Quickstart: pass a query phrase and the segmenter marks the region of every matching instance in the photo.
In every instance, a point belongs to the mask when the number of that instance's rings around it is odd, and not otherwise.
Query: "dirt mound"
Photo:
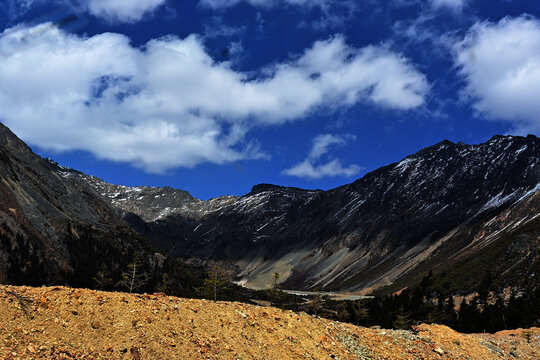
[[[249,306],[244,304],[185,299],[161,295],[144,295],[103,292],[62,287],[39,288],[0,286],[0,359],[264,359],[517,359],[540,359],[540,329],[516,330],[493,334],[462,335],[444,326],[434,325],[420,325],[412,331],[399,331],[363,328],[268,307]]]

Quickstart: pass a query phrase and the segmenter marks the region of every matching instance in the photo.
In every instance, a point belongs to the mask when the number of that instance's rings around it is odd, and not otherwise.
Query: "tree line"
[[[306,299],[282,292],[279,285],[280,275],[276,272],[271,279],[266,290],[254,291],[235,285],[220,267],[215,266],[208,269],[173,258],[167,258],[159,265],[149,260],[148,254],[153,252],[143,248],[137,251],[128,239],[115,239],[126,245],[122,247],[113,246],[109,239],[96,235],[93,228],[77,227],[76,232],[80,235],[77,239],[71,236],[71,228],[68,223],[66,245],[71,257],[71,262],[74,272],[65,276],[67,286],[84,287],[102,290],[147,293],[160,292],[180,297],[249,302],[253,299],[265,301],[274,306],[296,311],[300,311],[362,326],[377,326],[388,328],[408,329],[418,323],[434,323],[443,324],[461,332],[495,332],[500,330],[540,325],[540,287],[535,275],[531,274],[520,288],[505,296],[494,295],[495,283],[488,273],[479,286],[475,295],[463,300],[457,300],[449,288],[434,285],[434,277],[430,272],[417,287],[406,289],[397,294],[376,296],[370,299],[355,301],[333,301],[321,295]],[[15,285],[40,285],[50,283],[45,279],[41,279],[44,264],[42,259],[30,245],[30,240],[18,233],[11,233],[6,225],[0,226],[4,231],[0,232],[0,247],[10,258],[10,265],[7,270],[8,278]],[[31,277],[36,283],[28,283]]]
[[[273,306],[295,311],[303,311],[314,315],[367,327],[378,326],[383,328],[408,329],[421,323],[430,323],[443,324],[463,333],[494,332],[507,329],[524,328],[540,325],[540,288],[535,281],[528,281],[527,285],[504,296],[490,291],[491,281],[488,276],[479,287],[478,292],[457,302],[449,289],[442,290],[433,285],[432,274],[427,275],[418,286],[393,295],[378,295],[368,299],[353,301],[334,301],[322,295],[309,297],[308,301],[301,297],[284,293],[280,288],[278,273],[273,274],[266,290],[250,290],[231,283],[222,269],[216,266],[207,271],[177,259],[168,259],[164,265],[161,279],[157,282],[145,273],[139,261],[135,259],[132,263],[128,264],[120,279],[116,283],[111,280],[103,284],[103,278],[108,279],[108,275],[104,275],[101,269],[94,278],[97,287],[108,289],[106,285],[124,291],[134,291],[149,290],[163,292],[169,295],[216,300],[251,302],[251,299],[265,300]]]
[[[383,328],[408,329],[421,323],[433,323],[446,325],[457,331],[465,333],[495,332],[507,329],[526,328],[540,325],[540,288],[532,278],[524,286],[505,295],[495,293],[489,290],[490,280],[486,279],[475,294],[463,298],[457,303],[451,291],[434,288],[431,274],[426,276],[420,285],[411,289],[406,289],[397,294],[376,296],[370,299],[354,301],[334,301],[327,299],[298,307],[294,310],[303,310],[313,314],[318,313],[325,317],[366,327],[379,326]]]

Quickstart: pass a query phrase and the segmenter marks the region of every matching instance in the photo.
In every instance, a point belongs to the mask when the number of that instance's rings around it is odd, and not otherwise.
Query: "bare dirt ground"
[[[540,359],[540,328],[514,330],[491,334],[463,335],[441,325],[419,325],[412,331],[399,331],[364,328],[268,307],[251,306],[246,304],[184,299],[162,295],[144,295],[103,292],[62,287],[41,288],[0,286],[0,359],[262,359],[266,360],[311,359],[483,359]]]

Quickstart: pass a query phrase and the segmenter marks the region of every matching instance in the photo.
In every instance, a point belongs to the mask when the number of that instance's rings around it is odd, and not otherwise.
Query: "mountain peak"
[[[246,195],[255,195],[263,192],[272,191],[283,191],[304,192],[315,192],[322,191],[317,189],[313,190],[309,190],[295,187],[290,187],[284,186],[265,183],[261,183],[254,186],[253,186],[251,191]]]
[[[436,145],[432,145],[435,147],[439,147],[445,145],[449,146],[450,145],[455,145],[455,143],[447,139],[445,139],[441,141],[440,142],[435,144]]]
[[[510,141],[519,140],[534,141],[538,140],[538,136],[531,134],[526,135],[528,136],[510,135],[495,135],[490,138],[486,143],[490,143],[502,141]]]
[[[445,140],[397,162],[374,171],[351,184],[327,191],[307,190],[264,183],[253,186],[250,193],[240,197],[223,197],[201,202],[182,190],[144,186],[132,187],[109,184],[98,178],[63,168],[50,160],[46,161],[16,144],[23,144],[5,126],[0,126],[0,155],[9,161],[0,161],[0,169],[7,180],[0,193],[10,195],[0,198],[0,215],[8,223],[16,215],[29,213],[27,237],[36,232],[52,243],[63,245],[64,239],[71,239],[66,224],[71,226],[91,224],[108,237],[110,227],[123,227],[119,216],[124,216],[134,229],[171,255],[203,261],[218,259],[239,270],[237,274],[248,286],[265,287],[274,271],[281,273],[286,286],[297,289],[315,287],[352,290],[373,289],[393,282],[396,289],[414,283],[415,279],[407,277],[410,269],[429,270],[448,259],[444,256],[470,245],[467,255],[475,257],[478,243],[488,246],[501,228],[529,222],[538,211],[540,172],[540,144],[535,136],[525,137],[498,136],[485,143],[476,145],[458,144]],[[492,267],[492,273],[501,275],[521,257],[500,258],[501,267]],[[479,280],[470,275],[466,284],[454,284],[462,289],[472,289]],[[64,266],[69,266],[70,253],[65,253],[65,247],[59,247]],[[432,255],[432,244],[446,245],[445,252]],[[122,230],[120,236],[132,238],[131,232]],[[88,247],[79,247],[85,253]],[[397,268],[393,264],[404,264]]]
[[[286,188],[283,186],[265,183],[261,183],[253,186],[251,192],[248,194],[253,195],[268,191],[284,189]]]

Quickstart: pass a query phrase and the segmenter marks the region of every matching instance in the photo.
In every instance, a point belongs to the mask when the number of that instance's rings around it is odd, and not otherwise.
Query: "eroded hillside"
[[[268,307],[249,306],[244,304],[185,299],[160,295],[145,295],[103,292],[62,287],[39,288],[0,286],[0,359],[287,359],[529,359],[540,358],[540,329],[516,330],[491,334],[463,335],[439,325],[419,325],[412,331],[399,331],[363,328]]]
[[[7,128],[0,123],[0,283],[37,285],[61,283],[85,287],[95,285],[92,279],[101,265],[105,265],[119,275],[136,253],[140,255],[147,269],[154,269],[158,262],[146,239],[140,236],[115,214],[114,210],[86,184],[62,178],[51,164],[36,154]]]
[[[292,289],[310,289],[343,290],[366,293],[386,286],[387,293],[415,285],[430,271],[447,276],[457,271],[451,266],[459,259],[484,257],[483,249],[496,247],[501,249],[493,258],[496,265],[482,271],[468,270],[459,282],[451,281],[457,291],[472,291],[480,285],[478,279],[490,275],[500,280],[497,287],[516,286],[534,272],[538,262],[536,250],[516,255],[514,250],[534,243],[535,228],[530,241],[508,235],[531,221],[540,213],[540,140],[532,135],[527,137],[511,136],[495,136],[485,143],[474,145],[444,141],[419,151],[402,160],[371,172],[354,182],[328,191],[308,190],[265,184],[255,185],[250,193],[239,197],[231,196],[202,201],[194,198],[184,191],[169,188],[129,187],[109,184],[100,179],[67,168],[57,168],[61,176],[88,184],[114,207],[120,210],[132,227],[169,255],[187,259],[219,262],[226,267],[234,267],[238,280],[249,287],[264,288],[275,272],[279,273],[284,287]],[[520,267],[516,277],[505,270]]]

